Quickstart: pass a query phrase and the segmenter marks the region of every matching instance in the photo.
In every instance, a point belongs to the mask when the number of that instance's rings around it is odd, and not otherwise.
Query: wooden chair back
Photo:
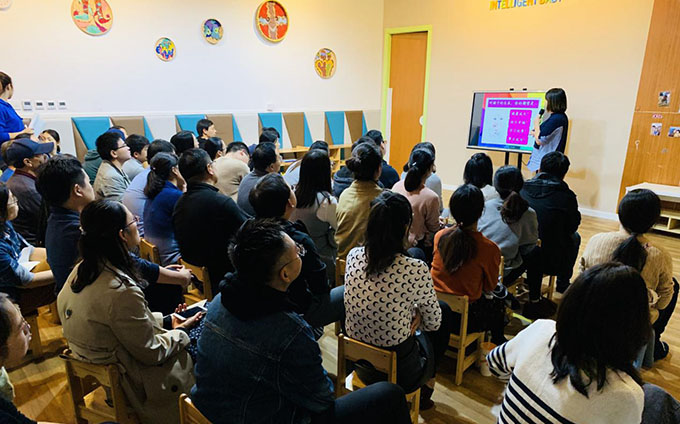
[[[158,248],[153,244],[142,238],[140,241],[139,249],[141,258],[153,263],[160,265],[161,261],[160,254]]]
[[[193,404],[189,396],[185,394],[181,394],[179,400],[180,424],[212,424]]]
[[[197,279],[203,283],[203,293],[206,299],[210,302],[213,298],[213,292],[209,274],[207,268],[191,264],[184,260],[180,258],[180,264],[189,269]]]
[[[346,268],[346,260],[342,259],[337,259],[336,261],[335,276],[335,288],[344,284],[344,280]]]
[[[75,413],[75,421],[79,424],[86,424],[90,422],[115,421],[121,424],[134,424],[138,423],[136,416],[127,406],[127,401],[120,382],[120,374],[116,364],[101,365],[87,363],[75,359],[67,348],[60,356],[65,364],[67,378]],[[112,403],[111,407],[101,398],[104,392]],[[101,386],[103,390],[96,392]]]

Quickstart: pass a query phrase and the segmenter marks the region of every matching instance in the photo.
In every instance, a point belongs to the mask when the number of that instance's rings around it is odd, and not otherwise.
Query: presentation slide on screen
[[[536,92],[487,92],[483,93],[476,93],[473,102],[473,109],[469,143],[470,147],[495,149],[509,151],[532,151],[535,140],[530,134],[536,123],[540,111],[544,106],[544,93]]]

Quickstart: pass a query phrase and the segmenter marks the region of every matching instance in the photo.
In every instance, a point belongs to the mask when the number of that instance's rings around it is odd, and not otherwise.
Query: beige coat
[[[78,293],[72,292],[71,285],[76,276],[78,266],[76,266],[58,296],[57,302],[64,335],[75,357],[88,362],[100,364],[117,363],[121,370],[123,387],[130,402],[143,423],[175,423],[179,421],[178,398],[181,393],[188,393],[194,383],[192,359],[184,348],[190,343],[189,337],[181,330],[164,330],[158,323],[148,308],[142,290],[119,271],[112,268],[106,268],[95,281]]]

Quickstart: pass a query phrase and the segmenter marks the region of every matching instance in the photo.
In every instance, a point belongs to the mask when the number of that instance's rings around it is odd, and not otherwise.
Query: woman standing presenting
[[[9,140],[16,138],[18,135],[26,133],[33,134],[33,129],[25,127],[22,120],[13,108],[7,101],[12,98],[14,89],[11,78],[6,74],[0,71],[0,145]]]
[[[531,133],[534,137],[536,141],[527,167],[534,173],[539,169],[542,157],[551,152],[556,151],[564,153],[566,146],[569,122],[566,114],[567,104],[566,92],[560,88],[554,88],[546,92],[546,110],[548,113],[548,117],[540,126],[537,124]]]

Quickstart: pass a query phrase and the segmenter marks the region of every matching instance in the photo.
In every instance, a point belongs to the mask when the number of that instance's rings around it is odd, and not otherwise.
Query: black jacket
[[[578,229],[581,219],[576,195],[565,182],[547,173],[540,173],[533,178],[525,182],[520,194],[536,212],[538,220],[539,237],[542,244],[542,254],[544,266],[544,272],[554,275],[564,273],[566,269],[573,266],[573,259],[564,253],[571,251],[572,236]]]

